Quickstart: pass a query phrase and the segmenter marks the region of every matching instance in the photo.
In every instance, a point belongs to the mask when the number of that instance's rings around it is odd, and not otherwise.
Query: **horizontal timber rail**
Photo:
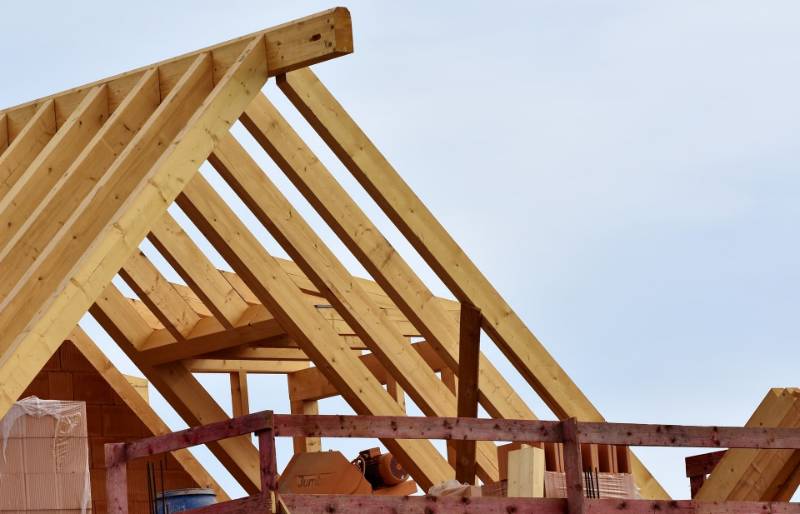
[[[229,512],[309,512],[414,513],[559,513],[572,514],[625,512],[632,513],[670,512],[681,513],[787,513],[800,514],[800,504],[780,502],[720,502],[589,499],[584,496],[580,444],[599,444],[639,446],[775,449],[800,449],[800,429],[696,426],[578,422],[573,418],[562,421],[534,421],[466,418],[313,415],[284,415],[265,411],[220,422],[128,443],[106,444],[107,486],[110,513],[127,514],[126,462],[130,460],[251,433],[258,434],[262,494],[191,511],[196,513]],[[276,436],[356,437],[363,438],[471,440],[531,442],[562,442],[564,446],[567,492],[567,499],[517,498],[459,498],[305,495],[277,495],[277,476],[274,440]]]

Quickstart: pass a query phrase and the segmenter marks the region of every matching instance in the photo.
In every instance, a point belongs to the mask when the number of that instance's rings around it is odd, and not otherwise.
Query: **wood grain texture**
[[[309,69],[289,73],[280,84],[284,93],[424,259],[460,302],[469,302],[481,310],[484,318],[484,329],[511,362],[559,418],[574,416],[585,421],[602,421],[603,417],[470,259],[339,103]],[[668,498],[667,493],[640,463],[634,459],[635,480],[645,498]]]

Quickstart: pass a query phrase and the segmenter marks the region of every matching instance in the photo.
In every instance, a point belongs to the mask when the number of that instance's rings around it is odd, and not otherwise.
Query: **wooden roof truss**
[[[532,410],[484,355],[478,358],[476,380],[459,367],[460,304],[479,314],[476,321],[559,418],[574,416],[583,421],[603,421],[602,416],[450,236],[308,66],[353,52],[349,11],[338,8],[0,112],[0,415],[8,409],[86,312],[90,312],[190,426],[228,419],[228,415],[194,377],[192,372],[230,372],[235,413],[247,412],[246,373],[287,373],[293,413],[315,413],[317,399],[340,394],[358,414],[404,415],[404,393],[428,416],[455,416],[458,411],[456,376],[464,389],[473,388],[485,410],[494,418],[537,419]],[[272,76],[281,90],[447,286],[458,302],[436,297],[261,91]],[[229,131],[238,119],[375,280],[355,279]],[[453,466],[427,440],[383,440],[423,488],[454,476]],[[293,260],[274,258],[197,169],[207,160]],[[258,455],[250,441],[240,437],[213,443],[210,448],[248,493],[259,488]],[[174,202],[236,273],[219,271],[167,210]],[[481,442],[476,449],[477,474],[486,481],[498,478],[497,453],[492,443]],[[138,247],[146,237],[188,285],[171,284]],[[633,472],[644,497],[665,498],[667,494],[636,459]],[[118,274],[139,298],[127,298],[111,281]],[[309,438],[295,440],[297,449],[317,449],[320,441]]]

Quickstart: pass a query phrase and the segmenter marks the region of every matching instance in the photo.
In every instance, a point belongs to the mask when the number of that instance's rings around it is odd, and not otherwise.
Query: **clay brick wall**
[[[133,440],[153,435],[83,356],[73,344],[66,341],[47,364],[20,398],[33,395],[43,399],[62,400],[74,400],[86,402],[91,484],[92,505],[94,514],[106,513],[105,494],[105,475],[103,445],[108,442],[117,442]],[[150,514],[147,502],[146,459],[131,462],[128,467],[129,499],[130,513]],[[195,487],[199,486],[179,465],[171,455],[166,455],[164,479],[166,490]],[[159,460],[164,460],[164,455],[151,459],[159,469]],[[160,479],[156,485],[161,490]]]

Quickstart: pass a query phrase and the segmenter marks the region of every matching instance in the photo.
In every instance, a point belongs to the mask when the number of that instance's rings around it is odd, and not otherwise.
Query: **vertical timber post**
[[[567,514],[584,514],[587,512],[583,475],[583,467],[579,437],[578,432],[578,424],[576,418],[569,418],[561,422],[564,445],[564,454],[565,474],[567,494]]]
[[[482,318],[481,311],[469,303],[461,303],[460,316],[459,358],[457,399],[457,417],[477,418],[478,414],[478,382],[481,324]],[[461,440],[456,443],[456,480],[463,483],[475,484],[476,468],[476,440]]]
[[[267,413],[268,420],[267,424],[268,428],[257,432],[259,448],[261,483],[261,495],[268,507],[267,512],[277,512],[277,470],[275,440],[275,436],[273,428],[272,413]]]
[[[106,473],[106,484],[107,512],[110,514],[128,514],[127,475],[126,447],[125,443],[109,443],[104,446]]]

